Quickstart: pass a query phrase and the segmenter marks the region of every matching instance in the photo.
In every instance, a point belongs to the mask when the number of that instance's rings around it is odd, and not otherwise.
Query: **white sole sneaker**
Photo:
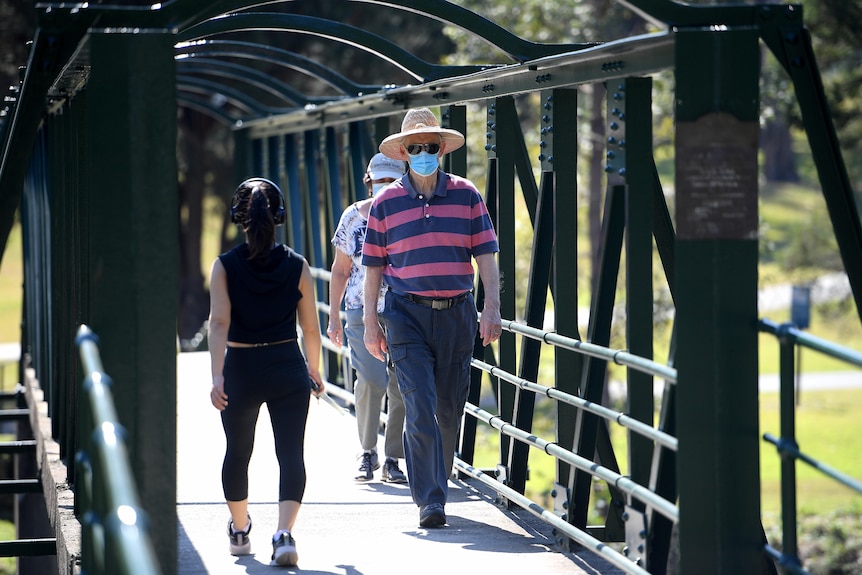
[[[231,555],[249,555],[251,552],[251,544],[248,535],[251,529],[251,519],[249,515],[248,524],[244,532],[234,531],[233,526],[233,522],[229,519],[227,528],[229,537],[229,550]]]
[[[285,566],[294,566],[298,564],[298,553],[296,547],[295,541],[291,535],[281,535],[278,540],[273,542],[273,552],[270,565]]]

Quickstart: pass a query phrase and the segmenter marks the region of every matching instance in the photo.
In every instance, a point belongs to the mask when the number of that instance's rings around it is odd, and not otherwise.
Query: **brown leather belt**
[[[274,342],[258,343],[244,343],[227,341],[227,347],[242,348],[248,348],[265,347],[283,344],[292,342],[296,341],[296,338],[292,338]]]
[[[465,300],[470,293],[469,291],[450,298],[432,298],[420,296],[411,293],[394,291],[390,288],[392,293],[417,304],[437,310],[443,310],[448,309]]]

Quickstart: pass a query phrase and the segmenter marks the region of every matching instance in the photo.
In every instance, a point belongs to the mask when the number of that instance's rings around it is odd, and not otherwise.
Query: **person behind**
[[[446,524],[445,508],[458,431],[470,384],[470,364],[477,328],[477,311],[472,293],[475,261],[487,295],[478,328],[484,346],[498,339],[502,331],[499,305],[499,276],[495,256],[499,246],[486,206],[475,186],[466,179],[441,171],[438,163],[442,156],[464,145],[464,136],[455,130],[442,128],[429,108],[410,109],[403,118],[401,132],[386,137],[378,148],[389,158],[409,162],[409,174],[383,190],[372,200],[362,261],[366,268],[364,319],[366,345],[372,356],[382,358],[388,351],[405,404],[405,454],[412,498],[420,508],[420,527],[439,527]],[[375,297],[384,279],[388,287],[379,327]]]
[[[327,334],[336,344],[341,345],[346,335],[352,365],[356,372],[355,395],[355,410],[359,437],[362,450],[361,461],[355,481],[370,481],[380,465],[377,450],[380,409],[384,395],[388,395],[388,421],[385,427],[384,462],[381,478],[384,482],[407,483],[407,478],[398,465],[398,459],[405,457],[402,439],[404,421],[404,405],[394,377],[387,368],[386,363],[370,355],[364,344],[363,303],[362,289],[365,273],[361,258],[369,211],[374,193],[402,176],[405,170],[404,163],[377,153],[369,162],[364,179],[370,196],[358,201],[346,208],[341,217],[332,241],[335,248],[335,258],[331,267],[330,300],[331,310]],[[343,298],[347,325],[343,331],[338,309]],[[382,292],[378,305],[383,303]]]
[[[248,555],[251,550],[249,538],[252,522],[248,510],[248,467],[254,443],[256,425],[261,405],[265,403],[269,412],[280,470],[279,483],[278,524],[272,539],[272,564],[297,565],[298,556],[292,531],[305,490],[304,438],[311,391],[318,396],[325,388],[318,370],[321,350],[321,338],[309,265],[302,256],[276,241],[276,226],[284,223],[284,199],[277,185],[263,178],[252,178],[240,183],[232,199],[231,221],[241,226],[245,239],[243,243],[221,255],[213,262],[210,281],[211,306],[208,336],[212,375],[211,403],[220,411],[226,440],[226,450],[222,471],[222,484],[230,516],[228,523],[229,549],[232,555]],[[302,332],[305,357],[297,340],[297,322]]]

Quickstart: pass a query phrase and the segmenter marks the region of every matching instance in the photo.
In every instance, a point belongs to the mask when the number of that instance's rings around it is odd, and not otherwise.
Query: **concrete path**
[[[307,491],[295,530],[301,569],[278,570],[313,575],[365,575],[467,573],[617,574],[622,572],[590,552],[568,553],[556,552],[550,527],[523,510],[506,511],[493,503],[493,496],[481,484],[464,481],[450,482],[450,499],[446,509],[449,523],[445,528],[428,530],[418,527],[418,512],[406,485],[392,485],[375,481],[363,485],[353,481],[359,448],[354,416],[342,416],[324,402],[312,399],[306,438]],[[183,353],[178,360],[178,463],[177,510],[179,521],[179,575],[212,574],[216,575],[272,573],[270,541],[277,519],[277,469],[267,411],[262,409],[250,470],[250,510],[254,525],[251,536],[253,556],[235,557],[228,554],[226,528],[228,514],[221,490],[220,472],[225,442],[218,413],[209,402],[209,357],[207,353]]]

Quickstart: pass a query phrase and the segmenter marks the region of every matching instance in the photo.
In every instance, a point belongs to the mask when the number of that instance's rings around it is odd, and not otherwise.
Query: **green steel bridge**
[[[624,5],[650,23],[651,33],[586,44],[546,44],[518,37],[478,14],[444,0],[357,0],[380,9],[405,11],[457,27],[496,48],[505,61],[455,67],[431,63],[378,35],[341,21],[279,10],[290,3],[238,0],[132,2],[37,3],[37,27],[20,83],[8,94],[0,118],[0,254],[20,213],[25,265],[18,408],[0,412],[1,417],[31,424],[34,439],[1,446],[7,452],[36,454],[33,475],[3,483],[5,493],[42,493],[53,536],[4,542],[0,549],[6,556],[50,556],[59,573],[178,573],[177,476],[177,412],[178,219],[177,108],[188,108],[223,122],[232,129],[236,180],[255,174],[280,182],[289,212],[283,238],[315,267],[321,318],[332,312],[326,300],[331,235],[343,207],[364,194],[361,174],[378,141],[395,130],[408,107],[431,106],[446,125],[467,133],[469,145],[447,157],[446,170],[466,176],[469,165],[485,165],[484,194],[500,238],[504,335],[494,348],[475,347],[474,378],[458,452],[458,476],[496,492],[496,504],[537,516],[549,529],[559,552],[588,549],[624,573],[805,573],[796,544],[795,466],[811,464],[851,490],[862,492],[862,484],[801,450],[794,437],[794,349],[802,345],[862,367],[862,355],[758,315],[758,154],[761,50],[769,49],[792,82],[857,313],[862,313],[862,228],[800,5],[775,3],[690,5],[672,0],[624,0]],[[605,90],[605,198],[599,254],[588,293],[579,285],[578,180],[585,115],[579,100],[587,88]],[[236,34],[263,31],[314,36],[367,54],[368,81],[357,85],[346,72]],[[781,428],[761,438],[758,419],[758,333],[773,333],[781,347]],[[675,181],[662,182],[653,153],[653,82],[663,72],[673,76]],[[779,549],[763,530],[760,495],[760,445],[773,442],[782,461],[782,541]],[[674,309],[670,356],[654,358],[655,269],[664,279]],[[555,476],[548,508],[525,497],[531,448],[554,458]],[[326,341],[325,373],[338,400],[349,404],[349,367],[341,349]],[[309,95],[255,68],[259,62],[283,66],[313,79],[335,95]],[[627,400],[624,413],[602,404],[610,363],[624,368]],[[478,432],[499,434],[499,460],[492,470],[473,466]],[[554,437],[536,436],[537,403],[552,401]],[[606,488],[604,524],[588,524],[597,482]],[[615,308],[624,310],[625,349],[610,348]],[[623,426],[626,439],[625,462],[618,461],[609,427]],[[492,384],[496,406],[489,412],[479,399],[483,380]],[[396,85],[380,71],[394,66],[414,80]],[[517,211],[529,216],[530,234],[516,234]],[[589,299],[589,321],[582,328],[578,302]],[[664,386],[657,415],[653,396],[656,382]],[[542,355],[554,370],[540,378]],[[539,141],[540,154],[530,157],[530,139]],[[519,254],[529,254],[528,266],[518,266]],[[528,133],[524,119],[537,118]]]

